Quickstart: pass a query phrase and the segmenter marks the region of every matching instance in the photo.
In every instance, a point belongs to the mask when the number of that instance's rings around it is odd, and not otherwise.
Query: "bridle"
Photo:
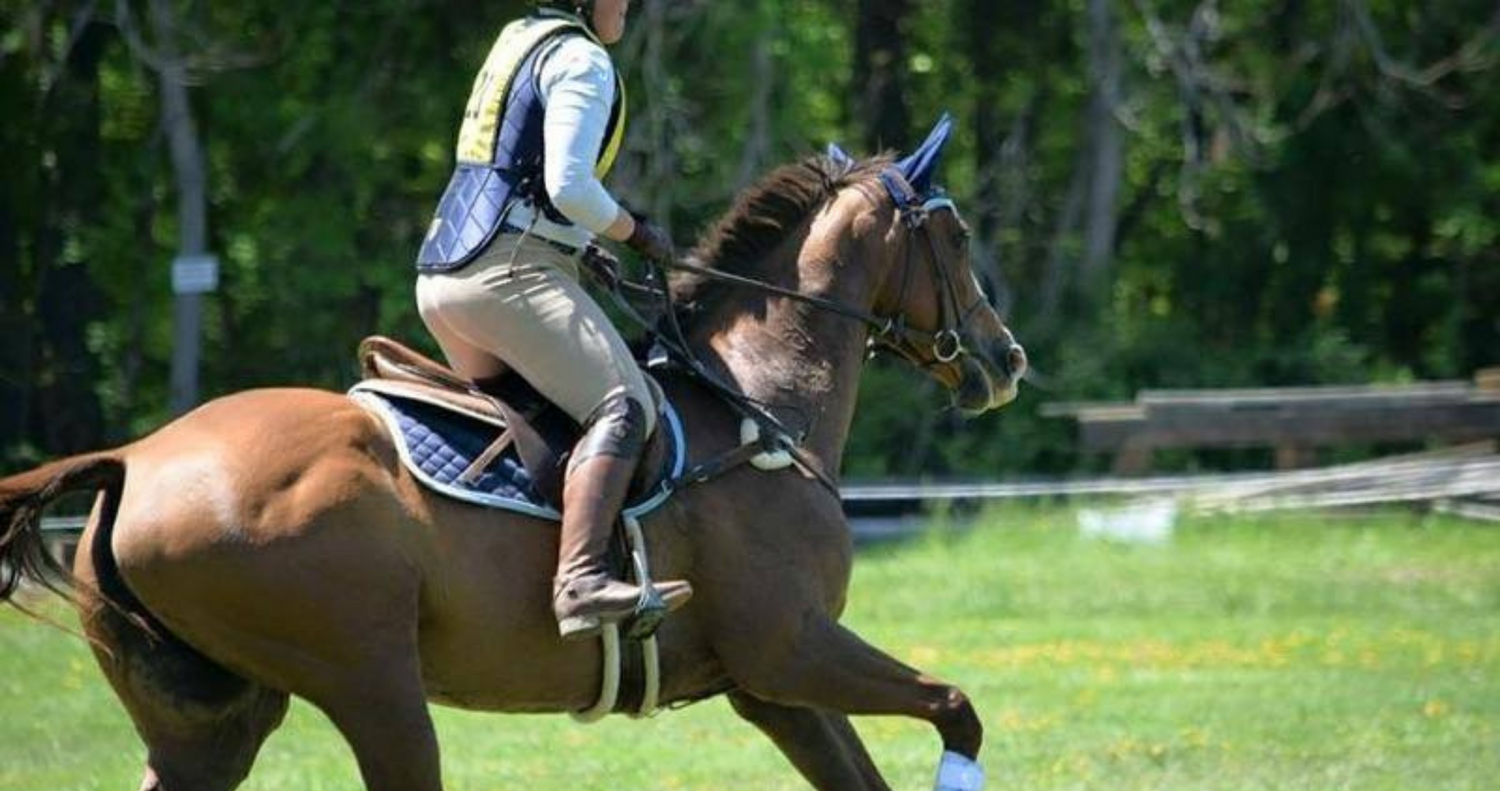
[[[840,301],[803,293],[767,282],[686,261],[648,262],[649,281],[643,285],[622,279],[610,255],[592,246],[584,254],[583,263],[607,288],[624,314],[642,326],[688,371],[761,427],[762,445],[767,452],[786,451],[836,496],[839,490],[831,475],[800,448],[801,434],[792,431],[769,410],[772,405],[754,399],[726,383],[699,360],[693,352],[682,329],[663,270],[683,272],[781,297],[865,324],[872,329],[866,343],[871,354],[887,349],[923,370],[958,364],[971,353],[963,342],[969,322],[986,301],[982,291],[972,304],[961,308],[951,265],[942,255],[929,225],[932,213],[943,210],[957,212],[953,201],[944,196],[920,196],[896,168],[888,168],[879,178],[895,202],[900,221],[907,233],[896,315],[879,315]],[[924,241],[930,257],[938,294],[940,329],[931,332],[910,327],[903,308],[916,265],[918,239]],[[645,319],[625,295],[627,289],[662,300],[663,313],[660,324]],[[706,465],[720,471],[727,462],[721,458]]]
[[[889,319],[870,339],[871,350],[887,349],[922,369],[958,363],[970,353],[964,342],[968,326],[976,311],[987,303],[982,293],[967,307],[961,307],[951,265],[943,257],[929,226],[931,215],[939,210],[957,211],[955,203],[944,195],[925,199],[913,197],[904,207],[898,203],[900,220],[907,230],[907,254],[903,262],[900,291],[895,304],[904,306],[910,290],[915,257],[914,246],[919,237],[926,244],[937,289],[940,329],[930,332],[913,329],[907,325],[904,311]]]
[[[957,211],[955,202],[945,196],[924,197],[917,195],[897,170],[889,169],[881,174],[880,179],[896,203],[899,219],[907,233],[901,276],[901,288],[896,304],[904,307],[911,286],[918,239],[923,241],[929,253],[938,296],[940,329],[931,332],[909,327],[904,309],[894,315],[883,316],[838,301],[799,292],[759,280],[687,262],[670,262],[659,265],[668,270],[682,272],[759,291],[802,303],[868,325],[872,331],[867,343],[872,353],[886,349],[922,369],[955,364],[970,353],[963,340],[972,316],[987,303],[982,293],[968,307],[961,307],[951,265],[941,253],[930,229],[930,215],[939,210]]]

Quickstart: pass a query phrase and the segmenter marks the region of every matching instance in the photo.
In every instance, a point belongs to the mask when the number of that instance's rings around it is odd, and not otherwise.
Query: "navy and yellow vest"
[[[529,202],[555,223],[571,225],[551,204],[544,185],[544,108],[539,86],[540,63],[568,36],[582,35],[599,44],[597,37],[575,16],[544,11],[511,23],[502,31],[477,77],[468,102],[458,140],[455,171],[442,198],[418,256],[417,268],[424,273],[454,271],[473,261],[501,230],[506,214],[517,201]],[[622,144],[626,118],[626,101],[623,83],[616,74],[615,101],[595,171],[601,180],[612,167]]]

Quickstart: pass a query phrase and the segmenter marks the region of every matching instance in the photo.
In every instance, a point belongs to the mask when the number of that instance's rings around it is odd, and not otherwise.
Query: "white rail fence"
[[[1392,504],[1417,504],[1468,518],[1500,522],[1500,455],[1494,442],[1484,442],[1431,452],[1319,469],[1281,472],[998,482],[923,482],[851,483],[843,488],[843,499],[857,538],[868,539],[907,533],[919,526],[925,513],[954,506],[979,507],[995,502],[1040,499],[1103,498],[1172,500],[1185,510],[1211,513],[1330,508]],[[42,529],[60,543],[70,542],[84,529],[84,516],[45,518]]]

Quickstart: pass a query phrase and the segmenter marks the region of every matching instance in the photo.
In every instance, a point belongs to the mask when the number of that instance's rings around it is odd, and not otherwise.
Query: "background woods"
[[[961,428],[936,391],[896,365],[871,367],[847,469],[852,474],[1054,471],[1077,465],[1065,425],[1035,416],[1042,400],[1126,397],[1139,387],[1292,384],[1466,376],[1500,350],[1500,5],[1491,0],[1401,1],[958,0],[918,3],[907,0],[641,0],[618,56],[635,101],[628,153],[613,182],[623,197],[662,218],[684,245],[747,183],[772,166],[838,141],[865,153],[912,144],[943,109],[961,121],[945,179],[975,231],[974,254],[1040,369],[1036,384],[1011,411]],[[195,245],[221,258],[220,289],[203,299],[202,396],[275,384],[348,385],[358,338],[375,331],[426,343],[411,300],[411,259],[451,166],[452,142],[473,73],[501,25],[526,4],[407,0],[289,4],[257,0],[0,0],[0,466],[126,441],[171,415],[173,337],[170,259]]]

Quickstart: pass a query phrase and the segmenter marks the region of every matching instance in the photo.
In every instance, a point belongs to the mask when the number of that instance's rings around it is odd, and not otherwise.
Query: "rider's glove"
[[[641,215],[635,215],[635,229],[626,243],[629,247],[649,260],[665,264],[675,261],[675,251],[672,241],[662,229],[647,220]]]
[[[612,290],[619,288],[622,281],[620,270],[620,261],[613,255],[606,250],[591,243],[584,251],[582,262],[586,269],[603,285]]]

